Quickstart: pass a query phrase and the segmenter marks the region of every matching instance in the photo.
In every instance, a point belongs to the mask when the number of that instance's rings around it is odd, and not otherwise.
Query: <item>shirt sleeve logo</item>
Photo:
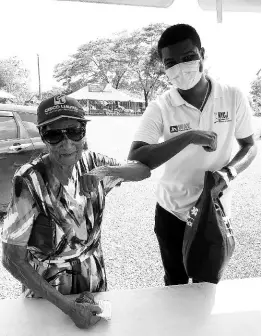
[[[178,132],[191,130],[190,123],[187,123],[183,124],[170,126],[170,133],[173,133]]]
[[[215,114],[215,119],[214,123],[229,122],[233,120],[229,118],[229,115],[228,111],[226,112],[217,112],[213,113]]]

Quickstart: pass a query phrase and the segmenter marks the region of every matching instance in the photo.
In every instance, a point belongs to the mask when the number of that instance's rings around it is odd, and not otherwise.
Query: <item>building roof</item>
[[[76,91],[69,95],[69,96],[78,100],[89,100],[110,101],[125,101],[140,102],[144,102],[142,99],[133,97],[117,89],[113,88],[111,84],[103,85],[90,84]]]

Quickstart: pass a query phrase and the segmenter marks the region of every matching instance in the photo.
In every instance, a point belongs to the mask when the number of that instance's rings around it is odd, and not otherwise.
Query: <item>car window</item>
[[[17,139],[18,135],[17,125],[13,117],[5,116],[0,116],[0,140]]]
[[[24,126],[28,132],[28,133],[31,138],[34,137],[39,137],[39,132],[37,126],[36,127],[37,122],[37,118],[36,114],[25,112],[18,112],[20,116]]]

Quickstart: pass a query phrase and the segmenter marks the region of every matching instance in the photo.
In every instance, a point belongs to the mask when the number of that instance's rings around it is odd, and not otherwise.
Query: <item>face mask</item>
[[[197,61],[193,61],[181,63],[175,65],[168,69],[166,69],[166,74],[169,78],[170,82],[178,88],[184,90],[188,90],[195,86],[200,80],[202,76],[202,74],[199,70],[200,62],[200,60],[195,60]]]

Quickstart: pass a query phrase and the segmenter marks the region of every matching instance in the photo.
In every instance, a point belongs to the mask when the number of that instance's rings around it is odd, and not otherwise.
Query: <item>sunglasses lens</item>
[[[66,133],[68,138],[73,141],[79,141],[84,137],[85,133],[85,129],[83,128],[68,128]]]
[[[50,130],[46,132],[43,135],[44,140],[51,144],[56,144],[63,140],[63,135],[62,131],[58,130]]]
[[[43,135],[43,139],[50,144],[57,144],[60,142],[64,139],[63,131],[61,130],[47,130]],[[75,141],[80,141],[85,135],[85,128],[68,128],[64,131],[66,131],[66,135],[70,140]]]

